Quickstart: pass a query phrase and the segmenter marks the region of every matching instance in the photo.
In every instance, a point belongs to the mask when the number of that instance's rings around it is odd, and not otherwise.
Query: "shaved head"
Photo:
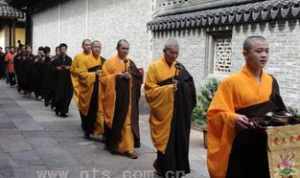
[[[163,51],[164,52],[164,56],[166,60],[167,63],[171,66],[172,63],[175,62],[178,56],[179,52],[179,45],[177,41],[178,40],[173,39],[169,39],[165,44]]]
[[[102,45],[100,41],[96,40],[92,42],[92,46],[94,46],[98,44],[99,45],[100,43],[100,47]]]
[[[91,43],[91,40],[89,39],[84,39],[82,42],[82,46],[86,45],[84,44],[87,43]]]
[[[170,39],[165,43],[164,50],[165,50],[173,48],[178,49],[179,49],[179,45],[176,39]]]
[[[267,40],[262,36],[250,36],[244,41],[243,48],[244,50],[248,51],[252,49],[253,47],[253,43],[256,41],[261,41],[265,42]]]

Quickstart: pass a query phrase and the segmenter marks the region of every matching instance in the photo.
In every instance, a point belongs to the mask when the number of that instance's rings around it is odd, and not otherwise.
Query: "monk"
[[[60,53],[59,57],[54,60],[53,63],[56,69],[55,70],[55,82],[56,86],[54,102],[55,111],[56,115],[65,118],[69,116],[67,114],[69,110],[69,105],[70,105],[73,94],[73,88],[71,78],[70,69],[72,64],[72,60],[67,54],[67,45],[63,43],[61,44],[60,45]]]
[[[54,84],[53,81],[53,75],[55,68],[52,63],[52,60],[50,55],[51,51],[51,48],[47,46],[44,49],[45,59],[42,68],[43,78],[42,83],[42,87],[43,91],[42,95],[44,99],[44,105],[47,107],[52,101],[52,88]]]
[[[286,108],[280,96],[278,83],[275,78],[270,75],[263,70],[268,61],[269,55],[269,45],[265,38],[261,36],[250,36],[244,41],[243,52],[246,64],[242,67],[241,71],[231,75],[221,82],[209,108],[207,115],[208,117],[208,165],[210,176],[214,178],[270,178],[268,167],[267,150],[266,146],[267,138],[265,131],[255,128],[254,118],[263,118],[269,112],[286,111]]]
[[[132,60],[128,58],[129,44],[126,40],[120,40],[117,45],[117,54],[105,62],[103,66],[101,81],[102,103],[102,110],[104,114],[105,123],[106,127],[105,131],[106,143],[106,147],[111,153],[123,155],[136,160],[138,157],[133,148],[140,146],[139,127],[139,113],[138,106],[140,95],[140,90],[142,82],[142,76],[141,74]]]
[[[77,105],[79,104],[79,99],[78,101],[79,93],[79,73],[78,68],[79,70],[79,65],[78,65],[81,60],[85,60],[85,59],[89,58],[91,50],[91,43],[92,43],[90,39],[84,39],[82,43],[82,47],[83,51],[75,56],[72,62],[71,71],[71,77],[74,90],[74,99]]]
[[[86,139],[90,139],[90,135],[94,133],[96,128],[101,129],[97,131],[97,135],[103,134],[104,130],[104,120],[103,116],[99,110],[99,100],[100,96],[99,83],[101,76],[101,72],[102,66],[105,60],[104,58],[100,56],[102,46],[100,41],[92,41],[92,54],[87,58],[81,58],[77,61],[79,66],[77,70],[78,74],[78,87],[79,109],[82,121],[82,127]],[[86,43],[83,43],[83,47]],[[97,123],[99,125],[97,128]]]
[[[6,55],[5,58],[5,62],[6,60],[7,66],[8,80],[11,87],[15,85],[16,85],[15,69],[14,65],[15,49],[14,47],[11,47],[9,51]]]
[[[24,56],[26,51],[25,46],[20,46],[20,48],[18,48],[17,52],[14,58],[14,62],[15,72],[17,79],[17,89],[19,93],[23,90],[24,83],[23,76],[24,78],[23,69],[23,60],[22,56]]]
[[[38,54],[39,55],[35,56],[35,59],[31,69],[32,77],[33,78],[31,78],[34,90],[34,93],[37,100],[41,100],[42,99],[43,91],[42,83],[43,81],[43,77],[44,71],[42,66],[43,66],[45,59],[44,47],[39,47],[38,50]]]
[[[4,78],[5,74],[5,55],[3,51],[3,49],[4,48],[0,47],[0,80]]]
[[[150,122],[151,134],[154,145],[157,150],[157,158],[153,165],[158,175],[165,177],[181,177],[190,172],[189,157],[189,140],[191,124],[191,117],[192,111],[196,104],[196,94],[193,79],[192,77],[181,63],[177,62],[177,58],[179,53],[179,46],[176,40],[170,38],[165,45],[162,56],[151,64],[148,69],[144,89],[145,87],[145,95],[150,107]]]
[[[32,53],[32,47],[30,46],[26,46],[26,53],[24,57],[23,65],[24,75],[24,95],[31,95],[31,94],[34,90],[34,82],[33,77],[34,79],[34,73],[32,69],[33,68],[35,56]]]

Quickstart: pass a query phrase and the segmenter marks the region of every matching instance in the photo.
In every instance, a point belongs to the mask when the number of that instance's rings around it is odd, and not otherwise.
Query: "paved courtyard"
[[[104,145],[100,142],[92,141],[88,141],[84,139],[81,131],[79,114],[73,103],[71,107],[69,117],[65,119],[57,118],[49,108],[45,108],[41,102],[28,97],[18,94],[15,88],[11,88],[2,81],[0,81],[0,178],[103,178],[130,178],[157,178],[153,173],[152,164],[156,154],[151,142],[149,128],[147,111],[143,109],[140,120],[142,148],[138,149],[139,159],[133,160],[111,154],[104,150]],[[192,178],[207,178],[208,176],[206,165],[206,151],[202,146],[202,134],[198,131],[193,130],[191,137],[191,145],[190,156],[192,173],[185,177]],[[145,102],[141,101],[141,109],[145,107]]]

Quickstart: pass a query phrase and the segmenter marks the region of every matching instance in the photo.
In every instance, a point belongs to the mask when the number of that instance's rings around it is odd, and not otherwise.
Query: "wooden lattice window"
[[[214,73],[230,73],[231,71],[231,64],[232,64],[231,60],[232,52],[232,48],[231,37],[215,37],[214,40],[214,60],[213,58],[214,64]]]

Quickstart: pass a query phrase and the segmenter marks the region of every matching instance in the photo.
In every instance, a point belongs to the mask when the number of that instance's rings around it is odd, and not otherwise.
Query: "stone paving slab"
[[[57,118],[51,109],[44,107],[42,102],[36,100],[32,97],[25,97],[17,93],[16,89],[9,87],[0,80],[0,178],[37,178],[45,176],[48,178],[50,174],[57,173],[65,174],[69,178],[81,178],[82,176],[93,177],[95,172],[97,178],[108,176],[112,178],[136,177],[145,178],[159,178],[154,174],[152,165],[156,155],[151,139],[149,130],[148,113],[148,107],[143,97],[141,101],[141,108],[140,123],[142,147],[136,150],[140,158],[137,160],[131,160],[127,158],[116,155],[112,155],[104,149],[103,143],[99,141],[88,141],[84,139],[80,126],[80,118],[76,106],[72,103],[68,119]],[[197,131],[192,131],[191,138],[190,154],[192,173],[185,178],[208,178],[208,174],[206,168],[206,152],[202,145],[202,134]]]

